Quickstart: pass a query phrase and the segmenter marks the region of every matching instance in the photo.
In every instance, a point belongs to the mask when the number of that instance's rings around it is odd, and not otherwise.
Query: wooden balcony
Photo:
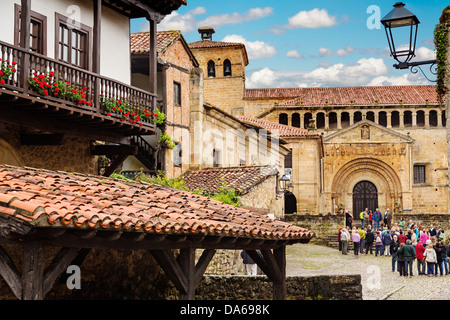
[[[0,71],[0,107],[2,111],[0,115],[0,120],[14,123],[51,132],[73,134],[97,140],[101,140],[122,143],[126,137],[134,135],[148,135],[156,133],[156,94],[143,90],[45,56],[31,52],[19,47],[0,41]]]

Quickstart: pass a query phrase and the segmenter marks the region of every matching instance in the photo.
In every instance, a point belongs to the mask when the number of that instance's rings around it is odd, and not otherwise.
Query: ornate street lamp
[[[389,12],[384,18],[380,20],[385,29],[391,55],[398,63],[393,65],[396,69],[410,69],[413,74],[417,73],[417,67],[429,81],[434,81],[427,78],[420,67],[422,65],[426,65],[431,64],[430,69],[431,73],[436,74],[433,70],[433,66],[436,65],[436,60],[430,60],[413,62],[409,61],[415,56],[415,51],[417,36],[418,26],[420,22],[418,18],[415,15],[405,8],[405,4],[401,2],[394,3],[394,9]],[[400,48],[395,43],[393,34],[396,33],[396,28],[409,28],[409,43],[406,49]]]
[[[289,176],[285,174],[279,179],[280,186],[280,190],[276,190],[277,196],[278,199],[278,194],[283,194],[291,189],[295,188],[294,187]]]

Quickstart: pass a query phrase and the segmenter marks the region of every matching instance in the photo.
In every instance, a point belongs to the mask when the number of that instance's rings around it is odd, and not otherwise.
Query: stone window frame
[[[173,84],[173,100],[174,106],[180,106],[181,108],[182,102],[181,96],[182,97],[181,93],[182,89],[181,84],[180,82],[174,81]]]
[[[429,179],[429,164],[427,163],[414,163],[413,166],[413,184],[416,185],[421,185],[426,184]],[[421,176],[417,176],[418,173]]]
[[[173,151],[173,166],[176,167],[181,167],[182,165],[182,143],[180,142],[178,143],[176,143],[174,148]]]

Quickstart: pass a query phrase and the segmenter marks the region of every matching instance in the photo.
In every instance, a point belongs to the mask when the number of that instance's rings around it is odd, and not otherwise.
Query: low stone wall
[[[327,300],[362,300],[362,288],[360,275],[345,275],[334,276],[322,275],[320,276],[287,276],[286,282],[287,290],[287,295],[289,300],[306,300],[310,299],[314,300],[318,299]],[[273,293],[272,282],[265,276],[204,276],[199,286],[196,291],[196,299],[201,300],[269,300],[273,298]]]

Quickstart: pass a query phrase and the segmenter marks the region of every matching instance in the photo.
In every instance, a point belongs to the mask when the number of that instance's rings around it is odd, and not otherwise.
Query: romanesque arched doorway
[[[343,165],[334,176],[331,188],[331,196],[332,204],[336,207],[341,206],[352,213],[355,219],[359,219],[359,214],[362,210],[356,208],[353,204],[353,196],[355,187],[362,181],[366,181],[372,183],[377,191],[377,207],[383,210],[386,208],[393,208],[396,200],[402,205],[403,196],[402,185],[397,172],[388,164],[381,160],[374,158],[361,157],[350,161]],[[362,187],[362,183],[358,188]],[[374,210],[372,207],[368,209]]]
[[[289,214],[296,213],[297,211],[297,200],[295,196],[292,192],[287,191],[286,190],[284,194],[285,200],[285,214]]]
[[[352,210],[354,214],[354,219],[359,219],[359,213],[363,211],[367,208],[373,211],[378,207],[378,191],[376,187],[372,182],[368,181],[360,181],[354,186],[353,191],[353,206]]]

